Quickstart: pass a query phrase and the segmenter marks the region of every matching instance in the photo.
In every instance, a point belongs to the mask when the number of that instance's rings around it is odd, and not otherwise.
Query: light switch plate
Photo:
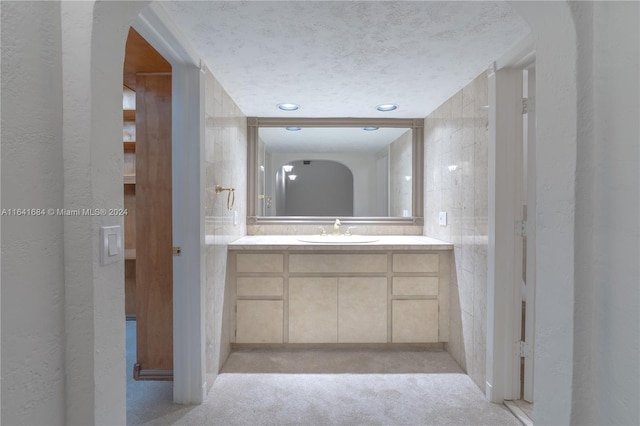
[[[447,213],[445,212],[439,212],[439,225],[445,227],[443,226],[447,226]]]
[[[107,226],[100,228],[100,253],[101,265],[105,265],[117,262],[118,260],[122,259],[122,231],[120,226]]]

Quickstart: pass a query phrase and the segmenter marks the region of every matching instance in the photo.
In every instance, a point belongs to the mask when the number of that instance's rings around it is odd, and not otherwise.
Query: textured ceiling
[[[349,117],[424,117],[472,80],[512,46],[528,34],[529,26],[504,2],[457,2],[402,1],[384,2],[336,1],[231,2],[211,1],[169,1],[160,3],[191,42],[208,67],[246,116]],[[282,112],[275,107],[280,102],[299,103],[303,108],[294,112]],[[384,113],[375,110],[375,106],[382,103],[398,103],[398,110]]]

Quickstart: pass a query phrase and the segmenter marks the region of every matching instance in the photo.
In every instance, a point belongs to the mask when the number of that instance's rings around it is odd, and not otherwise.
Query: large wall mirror
[[[285,223],[321,223],[333,218],[355,222],[365,222],[371,224],[408,224],[422,225],[423,205],[423,119],[313,118],[261,118],[249,117],[247,121],[248,133],[248,224]]]

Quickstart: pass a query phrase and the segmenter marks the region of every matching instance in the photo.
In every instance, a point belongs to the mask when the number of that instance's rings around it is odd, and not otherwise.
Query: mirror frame
[[[365,127],[369,126],[380,127],[407,128],[412,129],[412,217],[351,217],[339,218],[345,223],[355,223],[371,225],[423,225],[424,123],[424,119],[382,118],[304,118],[272,117],[247,117],[247,225],[272,224],[323,224],[336,219],[324,216],[257,216],[257,177],[258,131],[260,127],[286,127],[290,126],[303,127]]]

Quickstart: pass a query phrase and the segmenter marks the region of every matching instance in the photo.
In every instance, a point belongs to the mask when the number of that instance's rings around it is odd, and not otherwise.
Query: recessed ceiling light
[[[286,130],[291,131],[299,131],[302,129],[299,127],[286,127]]]
[[[282,167],[285,172],[287,172],[287,173],[292,171],[293,167],[293,165],[287,164],[288,165],[283,165]]]
[[[388,111],[392,111],[398,108],[398,105],[394,104],[383,104],[376,106],[376,108],[379,111],[384,111],[382,112]]]
[[[363,130],[368,131],[374,131],[380,129],[377,127],[364,127]]]
[[[294,111],[299,109],[301,107],[297,104],[291,103],[281,103],[277,105],[278,108],[285,111]]]
[[[291,174],[287,176],[289,177],[289,179],[293,181],[294,180],[296,180],[297,175]]]

